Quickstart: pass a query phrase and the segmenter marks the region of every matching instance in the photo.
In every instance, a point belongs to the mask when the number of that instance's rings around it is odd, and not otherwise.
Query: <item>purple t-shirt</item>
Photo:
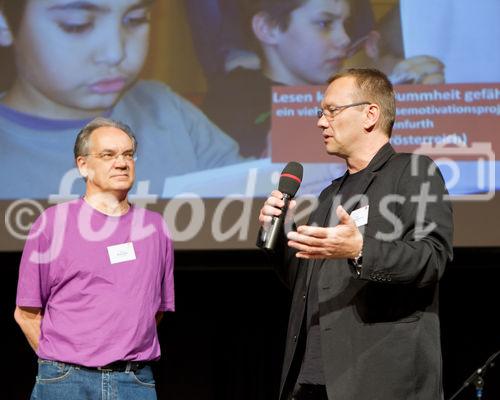
[[[155,314],[159,311],[174,311],[173,250],[166,226],[160,214],[133,206],[125,215],[117,217],[108,216],[94,209],[81,198],[49,208],[37,220],[33,226],[24,248],[20,268],[16,302],[18,306],[43,308],[40,342],[37,353],[40,358],[90,366],[101,366],[117,360],[152,360],[160,358],[160,349],[156,329]]]

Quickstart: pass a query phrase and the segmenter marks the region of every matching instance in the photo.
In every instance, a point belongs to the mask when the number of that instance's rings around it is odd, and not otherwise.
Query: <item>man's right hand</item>
[[[16,306],[14,314],[14,317],[16,321],[25,335],[30,345],[36,353],[38,348],[41,330],[42,315],[41,308],[31,307],[22,307]]]
[[[273,217],[278,217],[282,212],[282,208],[284,205],[283,195],[279,190],[274,190],[269,197],[268,197],[260,211],[259,218],[259,222],[265,231],[267,230],[271,223]],[[292,210],[296,205],[296,200],[291,200],[288,207],[288,210]],[[288,218],[292,213],[287,213]]]

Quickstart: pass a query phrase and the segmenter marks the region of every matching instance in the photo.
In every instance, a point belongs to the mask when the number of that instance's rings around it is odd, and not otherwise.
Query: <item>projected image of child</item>
[[[237,140],[243,154],[259,157],[268,155],[268,134],[270,129],[271,87],[275,85],[297,86],[306,85],[324,85],[330,77],[340,70],[351,56],[360,51],[365,53],[371,66],[378,67],[380,34],[378,34],[370,0],[240,0],[240,6],[245,9],[248,18],[240,25],[248,25],[248,34],[254,41],[254,57],[250,57],[247,51],[234,54],[243,54],[240,60],[234,58],[230,52],[227,56],[226,70],[208,81],[208,92],[202,108],[209,117],[226,132]],[[430,73],[434,74],[433,84],[444,80],[443,64],[435,58],[423,56],[399,61],[395,83],[411,83],[406,80],[410,75],[413,83],[422,83]],[[364,66],[353,64],[349,66]]]
[[[62,177],[73,169],[72,148],[77,132],[90,120],[97,116],[106,116],[130,125],[138,137],[137,181],[149,180],[149,193],[162,193],[165,177],[233,164],[242,160],[236,143],[213,124],[193,105],[159,82],[137,80],[148,52],[151,11],[154,2],[150,0],[16,0],[0,0],[0,45],[4,51],[10,50],[14,64],[15,77],[0,94],[0,156],[2,163],[0,174],[0,198],[16,198],[20,197],[43,198],[58,193]],[[7,67],[2,55],[1,73]],[[73,193],[78,193],[78,182],[73,187]]]

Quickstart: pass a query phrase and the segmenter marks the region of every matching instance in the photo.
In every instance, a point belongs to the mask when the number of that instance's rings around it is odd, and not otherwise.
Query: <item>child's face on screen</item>
[[[328,78],[339,70],[345,57],[350,40],[344,28],[344,23],[349,13],[349,7],[346,0],[309,0],[291,13],[289,26],[286,30],[279,33],[277,38],[276,49],[281,65],[281,71],[287,75],[282,81],[289,84],[325,84]]]
[[[28,0],[21,24],[14,37],[14,49],[17,74],[17,78],[12,88],[7,94],[6,103],[22,111],[50,118],[76,118],[92,116],[114,105],[120,96],[136,79],[144,63],[147,53],[149,29],[149,8],[151,1],[135,0]]]

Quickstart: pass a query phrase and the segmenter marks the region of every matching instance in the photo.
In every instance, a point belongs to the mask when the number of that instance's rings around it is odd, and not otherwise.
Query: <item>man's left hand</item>
[[[297,228],[297,232],[289,232],[287,236],[289,240],[287,245],[298,250],[296,254],[297,258],[314,259],[354,259],[360,254],[363,244],[363,237],[351,216],[345,210],[342,206],[337,206],[336,213],[340,223],[334,227],[317,227],[304,225]]]

